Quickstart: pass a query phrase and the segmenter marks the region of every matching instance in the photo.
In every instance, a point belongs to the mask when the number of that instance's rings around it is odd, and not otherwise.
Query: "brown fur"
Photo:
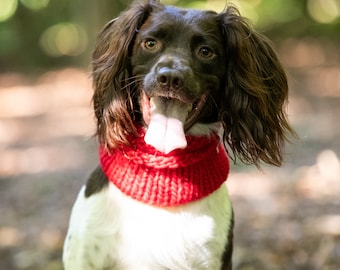
[[[267,163],[279,166],[282,162],[282,150],[288,133],[293,133],[287,121],[284,108],[288,93],[288,87],[285,73],[270,43],[267,38],[253,30],[249,22],[239,14],[236,8],[229,6],[226,10],[216,15],[216,21],[219,25],[225,50],[225,76],[224,89],[218,99],[214,101],[218,107],[219,121],[223,122],[225,143],[234,155],[244,162],[258,165],[261,160]],[[154,1],[150,1],[145,4],[135,4],[115,20],[108,23],[99,36],[96,48],[93,55],[93,78],[95,92],[93,98],[95,113],[97,120],[97,134],[101,143],[110,147],[115,147],[122,143],[127,143],[127,134],[136,134],[134,123],[139,120],[138,94],[136,89],[137,85],[131,73],[131,64],[130,59],[137,33],[149,16],[162,9],[162,5]]]
[[[264,36],[254,31],[247,20],[241,17],[235,8],[230,7],[221,15],[223,34],[225,38],[226,51],[228,59],[227,63],[226,94],[222,101],[221,120],[225,128],[224,138],[235,155],[239,156],[241,160],[247,163],[256,164],[261,160],[267,163],[279,166],[282,162],[282,150],[288,133],[294,133],[288,123],[285,115],[284,106],[288,96],[288,88],[286,75],[269,40]]]

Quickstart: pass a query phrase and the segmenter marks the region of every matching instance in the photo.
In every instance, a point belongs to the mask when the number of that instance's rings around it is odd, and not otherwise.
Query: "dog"
[[[93,101],[99,145],[99,165],[90,176],[86,184],[81,190],[73,207],[63,253],[63,262],[66,270],[138,269],[207,270],[232,269],[233,231],[233,211],[225,182],[229,172],[229,159],[259,166],[262,162],[278,166],[282,163],[284,144],[292,130],[288,123],[285,108],[288,92],[287,78],[270,41],[264,36],[253,29],[249,21],[241,16],[237,8],[230,6],[220,13],[161,5],[160,1],[146,1],[133,4],[117,18],[109,22],[99,34],[92,61],[92,72],[94,92]]]

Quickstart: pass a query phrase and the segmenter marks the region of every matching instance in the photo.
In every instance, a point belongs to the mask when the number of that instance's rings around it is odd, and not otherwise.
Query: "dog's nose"
[[[157,75],[157,82],[162,86],[175,89],[176,90],[180,89],[183,86],[184,82],[184,78],[182,74],[178,71],[174,69],[166,67],[163,67],[159,69]]]

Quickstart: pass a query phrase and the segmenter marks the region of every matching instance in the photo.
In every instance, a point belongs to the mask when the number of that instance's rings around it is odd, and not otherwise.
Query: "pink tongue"
[[[176,149],[182,149],[186,148],[187,144],[184,131],[184,124],[189,110],[190,105],[183,103],[178,100],[174,99],[169,99],[161,97],[154,97],[150,99],[150,112],[151,110],[150,120],[146,134],[144,139],[146,143],[152,146],[163,153],[167,154]]]

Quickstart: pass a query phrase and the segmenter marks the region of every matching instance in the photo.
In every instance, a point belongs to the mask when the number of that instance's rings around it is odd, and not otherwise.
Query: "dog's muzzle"
[[[145,137],[145,141],[163,153],[168,153],[179,148],[183,150],[187,145],[185,134],[195,123],[203,108],[208,96],[208,93],[201,94],[200,86],[191,68],[186,65],[186,61],[178,59],[174,57],[167,56],[161,58],[148,74],[145,76],[142,94],[142,108],[144,120],[148,127]]]

